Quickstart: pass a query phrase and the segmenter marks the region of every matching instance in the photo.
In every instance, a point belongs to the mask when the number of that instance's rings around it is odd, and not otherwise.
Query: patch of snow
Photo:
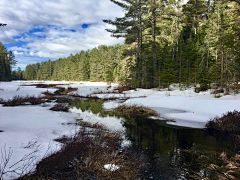
[[[106,164],[105,163],[104,168],[111,171],[115,171],[119,169],[120,167],[114,164]]]

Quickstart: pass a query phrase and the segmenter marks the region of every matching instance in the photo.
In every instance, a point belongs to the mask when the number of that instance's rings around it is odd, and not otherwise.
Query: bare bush
[[[1,149],[1,154],[0,169],[0,180],[4,180],[3,179],[4,174],[8,173],[6,172],[6,168],[9,162],[13,152],[11,148],[10,147],[7,151],[6,146],[6,145],[2,148]]]
[[[240,144],[240,112],[235,110],[236,111],[230,112],[228,112],[221,117],[215,117],[215,118],[210,120],[206,125],[208,131],[218,137],[224,139],[230,140],[231,146],[233,146],[234,150],[240,150],[239,146]]]
[[[240,112],[235,110],[236,111],[230,112],[228,112],[221,117],[222,118],[216,117],[215,118],[210,120],[206,125],[207,128],[209,129],[213,129],[226,133],[236,133],[236,134],[240,133]]]
[[[10,146],[7,151],[6,144],[5,146],[1,148],[1,152],[0,169],[0,180],[2,180],[6,178],[9,178],[9,176],[14,177],[22,177],[26,174],[30,174],[35,168],[39,157],[37,156],[38,152],[42,149],[41,144],[39,144],[39,140],[30,141],[27,146],[23,147],[26,148],[33,148],[34,146],[34,150],[28,154],[26,154],[19,160],[13,164],[11,165],[9,165],[9,163],[13,153],[13,150]]]

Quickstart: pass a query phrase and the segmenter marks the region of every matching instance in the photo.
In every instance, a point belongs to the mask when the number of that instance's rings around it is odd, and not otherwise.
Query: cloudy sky
[[[116,5],[108,0],[0,0],[0,23],[8,24],[4,27],[0,25],[0,40],[7,49],[13,51],[18,62],[16,67],[20,67],[24,69],[26,65],[38,62],[45,61],[49,59],[54,60],[68,56],[72,53],[73,55],[80,52],[82,50],[86,51],[100,45],[114,45],[118,43],[122,44],[124,40],[123,38],[118,39],[110,37],[110,33],[104,30],[111,26],[102,22],[103,19],[113,19],[116,17],[121,17],[124,15],[122,10]]]

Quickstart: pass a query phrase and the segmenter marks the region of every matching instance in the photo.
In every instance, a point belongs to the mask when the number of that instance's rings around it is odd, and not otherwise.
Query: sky
[[[113,38],[110,33],[105,30],[107,28],[113,28],[112,26],[102,22],[103,19],[115,19],[115,17],[122,17],[124,13],[121,8],[116,5],[109,0],[27,0],[0,0],[0,23],[7,24],[7,26],[0,26],[0,40],[7,49],[13,51],[18,62],[15,68],[20,67],[23,71],[26,65],[49,60],[49,59],[54,60],[61,58],[68,57],[71,53],[74,55],[82,50],[86,51],[91,49],[100,45],[108,45],[123,44],[124,40],[123,38]]]
[[[109,0],[29,0],[0,0],[0,23],[8,25],[6,26],[0,26],[0,41],[6,48],[14,53],[18,64],[13,69],[19,67],[23,70],[25,69],[26,65],[49,60],[50,59],[53,61],[57,59],[67,57],[71,54],[75,55],[83,50],[86,51],[91,49],[100,45],[108,45],[124,44],[124,38],[117,39],[111,36],[111,34],[104,29],[115,27],[102,22],[103,19],[109,19],[113,20],[117,17],[123,17],[124,13],[122,9]],[[187,0],[183,0],[184,4]]]

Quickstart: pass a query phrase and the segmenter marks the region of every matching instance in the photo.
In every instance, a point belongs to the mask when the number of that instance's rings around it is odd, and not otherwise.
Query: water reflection
[[[196,179],[196,173],[200,173],[204,177],[208,176],[207,168],[210,163],[214,163],[218,164],[218,156],[221,151],[229,152],[228,145],[226,141],[218,141],[214,136],[210,136],[205,130],[199,129],[193,129],[167,125],[166,123],[150,119],[139,117],[123,119],[122,124],[126,130],[126,137],[132,142],[131,147],[143,153],[147,160],[147,167],[145,173],[147,179],[162,179],[166,180],[177,179]],[[89,111],[102,117],[113,116],[118,116],[114,111],[105,111],[102,107],[104,100],[81,100],[72,102],[72,107],[75,107],[83,111]]]
[[[203,154],[207,158],[211,157],[216,159],[211,159],[211,163],[217,163],[218,159],[218,155],[217,154],[223,151],[228,151],[228,149],[222,147],[227,147],[227,142],[220,142],[214,137],[209,135],[206,131],[199,129],[181,128],[179,127],[169,126],[163,123],[159,123],[159,121],[153,121],[153,120],[140,117],[136,117],[135,119],[125,119],[123,125],[126,129],[127,136],[132,142],[132,146],[134,146],[142,149],[147,156],[149,161],[148,172],[153,179],[185,179],[195,172],[199,172],[206,173],[207,177],[207,171],[205,166],[206,162],[200,163],[196,160]],[[195,151],[196,153],[192,155],[191,151]],[[188,151],[183,151],[187,149]]]

